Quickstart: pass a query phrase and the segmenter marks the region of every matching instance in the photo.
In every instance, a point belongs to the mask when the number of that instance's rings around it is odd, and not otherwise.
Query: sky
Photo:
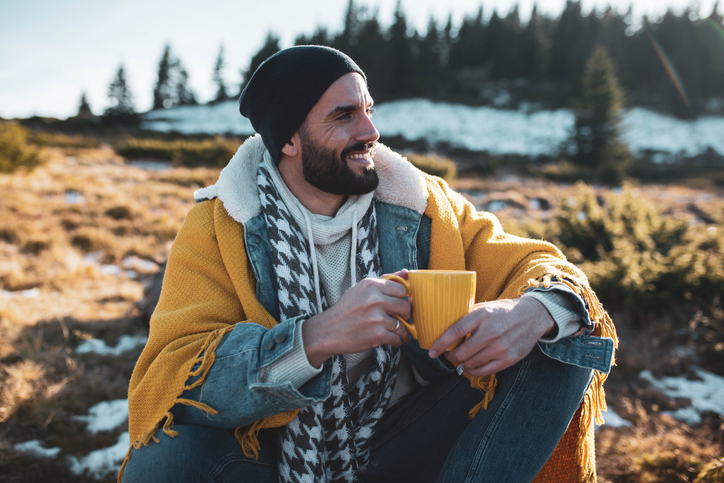
[[[167,42],[189,73],[191,86],[201,103],[210,100],[215,93],[212,72],[220,47],[224,46],[226,65],[224,76],[233,94],[241,80],[240,70],[246,69],[253,54],[261,47],[268,32],[272,31],[281,38],[281,47],[291,46],[298,35],[313,33],[317,26],[326,26],[331,33],[340,30],[347,0],[206,0],[202,2],[186,0],[0,0],[0,118],[22,118],[35,115],[65,118],[77,114],[81,94],[85,92],[94,113],[101,114],[108,105],[107,90],[120,64],[124,65],[136,109],[141,112],[150,109],[159,60]],[[424,33],[430,16],[437,18],[441,27],[450,14],[456,27],[467,16],[474,16],[482,3],[485,19],[495,11],[505,15],[517,2],[524,22],[536,2],[539,12],[557,17],[565,5],[565,0],[417,0],[401,0],[409,24]],[[654,18],[661,16],[670,8],[678,13],[689,7],[705,18],[711,13],[715,0],[580,0],[584,13],[610,6],[623,13],[631,7],[635,23],[644,15]],[[395,0],[356,0],[356,4],[378,11],[380,20],[385,29],[392,22]]]

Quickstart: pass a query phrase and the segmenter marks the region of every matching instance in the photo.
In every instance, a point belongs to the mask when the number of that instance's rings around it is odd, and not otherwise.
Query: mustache
[[[373,151],[371,153],[374,157],[374,150],[377,143],[375,141],[367,143],[360,142],[349,146],[342,151],[341,156],[342,160],[346,159],[350,153],[360,151],[364,151],[370,149]]]

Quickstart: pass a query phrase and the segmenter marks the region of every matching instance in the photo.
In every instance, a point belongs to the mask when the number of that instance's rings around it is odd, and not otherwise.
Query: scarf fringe
[[[183,391],[192,389],[204,383],[210,369],[216,357],[215,352],[224,336],[234,328],[234,325],[218,330],[211,332],[205,341],[200,351],[200,355],[193,365],[200,362],[200,366],[195,370],[189,370],[189,377],[201,376],[193,384],[184,386]],[[178,432],[171,429],[173,425],[173,415],[169,409],[160,422],[155,424],[152,428],[141,435],[138,440],[132,442],[130,447],[122,463],[117,479],[117,483],[121,483],[125,468],[130,458],[133,449],[139,449],[143,446],[147,446],[152,439],[156,444],[160,441],[154,436],[162,421],[164,421],[162,429],[169,437],[173,437],[177,436]],[[219,412],[204,403],[179,397],[175,400],[174,405],[177,403],[195,407],[209,414],[216,414]]]
[[[594,371],[592,382],[584,397],[582,405],[577,440],[578,448],[577,455],[579,467],[579,481],[583,483],[595,483],[596,479],[595,458],[595,442],[593,434],[593,423],[600,425],[604,424],[602,412],[607,410],[607,407],[603,385],[609,374],[598,371]],[[614,339],[614,347],[618,348],[618,338],[612,321],[595,294],[587,284],[583,285],[569,280],[562,276],[547,274],[536,279],[530,279],[527,285],[520,290],[521,294],[531,288],[549,288],[553,285],[558,284],[564,285],[579,295],[585,303],[591,319],[595,324],[593,335]],[[615,365],[615,356],[612,360],[612,365]]]
[[[264,427],[265,419],[261,419],[247,426],[236,428],[234,435],[237,441],[241,447],[243,452],[246,457],[258,460],[258,452],[261,448],[258,438],[259,431]]]
[[[486,410],[490,402],[493,399],[497,385],[497,379],[495,374],[486,377],[480,378],[471,377],[466,374],[464,375],[470,380],[470,384],[472,388],[481,390],[484,394],[483,400],[472,408],[469,412],[469,418],[472,419],[482,410]]]

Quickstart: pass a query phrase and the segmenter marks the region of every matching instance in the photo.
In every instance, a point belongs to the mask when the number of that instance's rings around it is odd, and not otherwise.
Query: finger
[[[394,319],[396,325],[392,328],[391,332],[395,334],[404,342],[409,342],[410,338],[410,334],[404,325],[396,319]]]
[[[393,280],[381,279],[382,285],[380,290],[383,294],[401,299],[407,297],[407,292],[405,287],[400,283]]]
[[[404,341],[399,334],[389,330],[385,325],[381,325],[381,330],[375,339],[374,347],[378,347],[380,345],[391,345],[395,347],[400,347]]]
[[[504,363],[498,360],[493,360],[483,365],[473,369],[468,369],[464,363],[462,368],[465,373],[471,376],[476,377],[486,377],[501,371],[507,367]]]
[[[389,314],[399,315],[403,320],[409,320],[411,316],[411,304],[407,300],[403,299],[392,299],[384,306],[384,310]]]
[[[434,358],[445,352],[447,348],[474,331],[477,326],[476,321],[472,318],[467,316],[462,318],[445,331],[433,344],[429,352],[429,357]],[[461,348],[465,345],[465,341],[463,343],[457,350]]]
[[[407,269],[403,269],[393,273],[392,275],[395,275],[400,277],[406,280],[409,278],[409,272]]]
[[[450,356],[455,359],[455,364],[463,364],[467,372],[484,366],[494,360],[502,360],[494,352],[491,348],[486,348],[468,358],[463,358]]]

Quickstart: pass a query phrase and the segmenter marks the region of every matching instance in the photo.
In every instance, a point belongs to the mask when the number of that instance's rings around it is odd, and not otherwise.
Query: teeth
[[[348,158],[355,159],[370,159],[371,157],[369,153],[364,153],[366,154],[357,154],[349,155]]]

